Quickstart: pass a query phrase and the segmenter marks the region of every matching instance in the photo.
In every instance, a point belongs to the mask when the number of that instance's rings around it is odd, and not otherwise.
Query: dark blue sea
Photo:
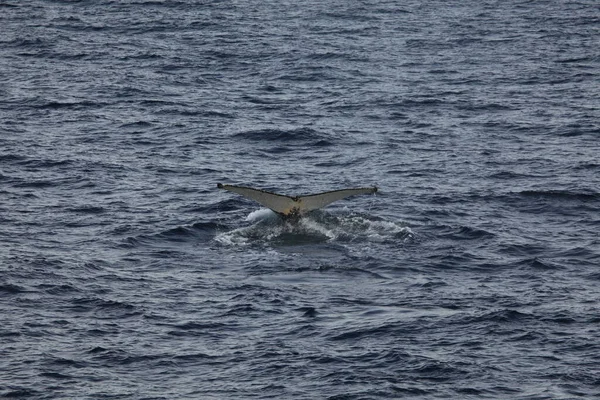
[[[14,399],[572,399],[600,397],[600,6],[597,0],[420,1],[362,0],[303,1],[195,0],[3,0],[0,4],[0,397]],[[291,224],[256,202],[216,187],[220,183],[253,187],[294,196],[352,187],[378,186],[378,193],[340,200]]]

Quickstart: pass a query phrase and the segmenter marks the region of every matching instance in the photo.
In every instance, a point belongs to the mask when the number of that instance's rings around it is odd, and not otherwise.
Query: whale
[[[376,187],[368,187],[341,189],[300,196],[290,196],[274,193],[268,191],[242,186],[231,185],[218,183],[217,188],[223,189],[243,196],[249,198],[270,209],[284,219],[289,220],[296,221],[301,217],[311,211],[319,209],[339,200],[356,195],[376,193],[379,189]]]

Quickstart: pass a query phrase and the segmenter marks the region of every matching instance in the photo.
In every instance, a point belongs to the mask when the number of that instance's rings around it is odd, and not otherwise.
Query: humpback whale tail
[[[263,190],[240,186],[228,185],[224,185],[218,182],[217,187],[223,189],[242,195],[251,199],[270,209],[281,216],[286,219],[293,218],[297,218],[310,211],[322,208],[333,202],[355,195],[374,193],[378,191],[377,187],[373,187],[346,189],[337,190],[303,196],[299,196],[293,197],[269,192]]]

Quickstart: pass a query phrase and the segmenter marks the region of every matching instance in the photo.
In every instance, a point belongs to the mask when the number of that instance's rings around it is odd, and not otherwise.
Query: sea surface
[[[556,1],[276,0],[189,1],[131,0],[108,1],[3,0],[0,4],[0,398],[25,399],[572,399],[600,397],[600,7],[597,0]],[[215,187],[218,182],[255,187],[293,196],[351,187],[378,186],[378,193],[341,200],[292,224],[253,201]]]

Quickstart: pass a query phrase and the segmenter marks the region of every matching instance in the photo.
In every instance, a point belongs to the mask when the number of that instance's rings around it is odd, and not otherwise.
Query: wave
[[[591,201],[600,200],[600,193],[591,191],[584,191],[556,190],[525,190],[518,193],[525,197],[531,197],[544,199],[557,200],[568,200]]]
[[[67,211],[80,214],[101,214],[105,212],[106,208],[100,206],[84,205],[83,206],[73,207],[67,208]]]
[[[13,295],[27,292],[27,289],[22,286],[9,283],[3,283],[5,284],[0,284],[0,295]]]
[[[494,233],[481,229],[465,226],[461,226],[457,227],[443,227],[438,236],[443,238],[455,240],[474,240],[481,239],[492,238],[496,236]]]
[[[333,144],[328,136],[320,133],[313,129],[304,127],[305,128],[300,128],[287,130],[279,129],[268,129],[250,130],[237,133],[233,135],[233,139],[240,139],[252,141],[283,142],[288,143],[308,142],[313,145],[320,146],[328,146]]]
[[[189,226],[179,226],[165,231],[158,234],[157,237],[171,241],[185,241],[191,239],[197,239],[205,237],[207,235],[212,235],[215,231],[219,229],[219,224],[210,222],[203,222],[199,223],[196,223]]]
[[[532,175],[522,173],[518,173],[513,171],[499,171],[501,172],[496,172],[489,175],[488,177],[492,179],[506,180],[509,181],[519,179],[528,179],[532,178]]]
[[[525,269],[542,270],[540,271],[553,270],[559,270],[564,268],[562,266],[552,261],[543,258],[533,257],[517,262],[514,266]]]
[[[169,243],[178,242],[182,243],[187,242],[197,243],[198,242],[206,242],[212,240],[217,232],[224,230],[226,227],[214,222],[201,222],[190,225],[184,225],[171,228],[155,234],[144,234],[128,237],[122,242],[120,246],[126,248],[130,248],[146,246],[158,246]]]
[[[126,302],[95,297],[85,297],[83,298],[76,298],[72,300],[70,310],[77,313],[92,313],[97,318],[105,318],[109,319],[114,318],[123,318],[142,314],[141,310],[138,310],[136,306]]]

